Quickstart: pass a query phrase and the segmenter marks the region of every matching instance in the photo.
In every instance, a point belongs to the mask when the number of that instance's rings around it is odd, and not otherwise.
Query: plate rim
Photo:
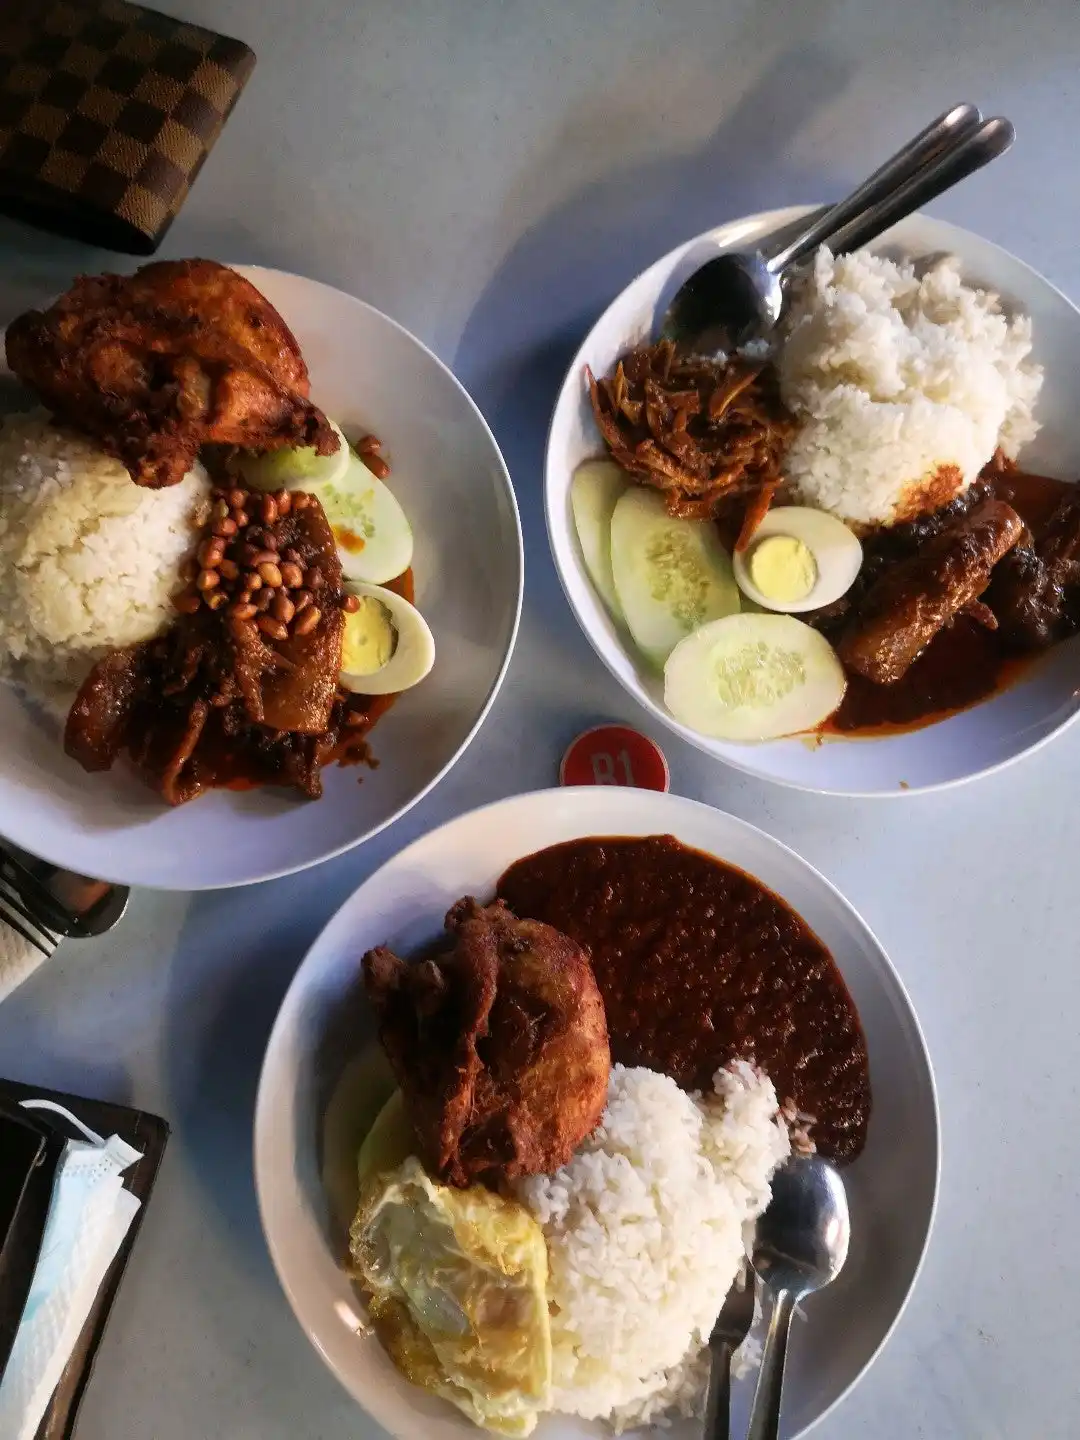
[[[486,721],[504,683],[519,638],[524,599],[525,569],[524,537],[519,506],[511,474],[501,448],[480,407],[454,371],[434,350],[404,325],[362,298],[324,281],[281,268],[222,261],[228,267],[257,285],[259,276],[270,276],[320,289],[360,307],[419,348],[450,380],[468,405],[491,446],[512,520],[516,549],[516,589],[513,617],[501,663],[467,735],[439,771],[409,800],[358,837],[294,864],[254,873],[243,879],[204,882],[194,886],[182,877],[175,878],[171,868],[151,878],[122,873],[111,869],[111,849],[107,838],[97,838],[103,863],[94,866],[95,877],[112,884],[198,894],[222,891],[284,878],[336,859],[373,839],[425,799],[446,777],[462,758]],[[10,833],[5,824],[0,836],[55,866],[67,869],[69,861],[51,845],[41,847],[21,833]],[[0,350],[0,374],[10,373]],[[136,828],[135,820],[126,828]]]
[[[548,787],[506,796],[458,814],[421,835],[388,857],[339,904],[304,954],[281,1001],[267,1041],[259,1073],[252,1127],[252,1164],[260,1226],[279,1285],[303,1334],[354,1402],[379,1425],[389,1428],[388,1420],[368,1407],[301,1317],[301,1304],[286,1274],[276,1238],[267,1221],[269,1176],[265,1175],[267,1135],[276,1123],[270,1096],[273,1068],[291,1027],[302,1012],[305,991],[301,982],[305,971],[335,939],[336,930],[349,924],[349,913],[363,891],[377,885],[387,868],[406,865],[426,843],[468,820],[488,816],[496,833],[499,827],[493,813],[504,807],[549,804],[557,797],[572,801],[576,797],[596,798],[597,788],[605,789],[605,798],[616,808],[642,802],[676,816],[681,813],[712,817],[778,852],[824,889],[862,932],[876,954],[882,977],[893,985],[922,1063],[930,1104],[926,1119],[932,1132],[933,1182],[924,1235],[903,1298],[874,1350],[835,1398],[790,1440],[802,1440],[845,1401],[873,1367],[892,1338],[911,1301],[926,1262],[940,1206],[943,1144],[940,1098],[933,1063],[923,1027],[900,972],[869,922],[826,875],[794,848],[762,828],[723,809],[688,796],[623,787]]]
[[[620,303],[626,292],[655,270],[675,265],[677,258],[697,245],[714,242],[725,232],[767,223],[779,228],[822,208],[822,202],[780,207],[731,218],[680,242],[629,279],[593,320],[579,344],[559,386],[546,431],[544,459],[544,513],[549,552],[565,598],[579,629],[605,668],[629,699],[677,736],[713,761],[756,779],[793,792],[844,799],[900,801],[909,796],[940,793],[995,775],[1042,750],[1080,720],[1080,705],[1043,736],[1009,756],[961,776],[945,780],[879,789],[823,787],[815,783],[765,773],[743,758],[716,754],[709,746],[709,739],[683,726],[651,697],[631,692],[583,618],[573,598],[556,545],[553,488],[550,478],[553,469],[552,442],[555,420],[568,387],[584,363],[583,356],[596,330]],[[918,210],[905,221],[927,221],[988,247],[1021,269],[1060,299],[1074,314],[1080,329],[1080,305],[1036,268],[1000,244],[958,224]],[[873,744],[875,737],[870,736],[826,743]],[[744,749],[751,753],[757,746],[748,743]]]

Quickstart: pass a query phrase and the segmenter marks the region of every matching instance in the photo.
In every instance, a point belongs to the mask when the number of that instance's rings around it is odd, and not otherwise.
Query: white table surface
[[[255,1215],[249,1126],[259,1060],[277,1005],[304,950],[333,909],[387,856],[426,829],[481,801],[552,783],[565,742],[598,719],[641,720],[576,631],[548,557],[540,510],[541,458],[548,410],[572,349],[594,315],[634,272],[680,239],[728,216],[838,194],[947,103],[966,98],[1011,116],[1020,134],[1014,152],[935,208],[1006,245],[1080,297],[1080,9],[1074,0],[915,0],[887,7],[860,0],[569,0],[546,6],[531,0],[175,0],[175,10],[246,39],[260,56],[254,78],[162,250],[291,268],[358,294],[409,326],[455,368],[492,423],[517,485],[527,539],[527,596],[520,642],[503,694],[470,753],[428,801],[365,848],[283,883],[205,897],[138,893],[122,928],[99,943],[71,943],[0,1009],[0,1074],[160,1110],[175,1127],[169,1153],[84,1406],[78,1440],[375,1440],[380,1432],[355,1408],[301,1335],[274,1278]],[[787,841],[828,875],[869,919],[900,968],[924,1024],[942,1093],[944,1169],[939,1218],[924,1275],[897,1333],[863,1384],[816,1433],[820,1440],[1061,1440],[1078,1435],[1074,1302],[1080,1271],[1075,1232],[1080,1154],[1077,1017],[1080,1000],[1080,726],[1025,763],[954,794],[862,803],[815,799],[740,778],[666,736],[674,790],[734,811]],[[0,223],[0,321],[114,258]]]

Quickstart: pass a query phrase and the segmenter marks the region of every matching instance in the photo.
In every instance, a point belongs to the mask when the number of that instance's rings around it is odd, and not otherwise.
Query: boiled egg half
[[[742,593],[766,610],[793,614],[817,609],[838,600],[853,584],[863,563],[860,541],[844,523],[828,513],[807,507],[783,506],[769,510],[755,532],[748,547],[733,556],[734,578]]]
[[[346,589],[359,600],[359,609],[346,615],[342,647],[340,683],[351,692],[366,695],[395,694],[410,688],[425,678],[432,668],[435,657],[435,645],[431,631],[420,612],[406,599],[385,587],[360,581],[346,581]]]
[[[276,450],[266,454],[242,456],[239,469],[247,484],[262,490],[288,489],[305,491],[318,497],[334,536],[344,576],[349,579],[381,584],[402,574],[412,564],[413,536],[409,521],[393,493],[351,449],[338,425],[329,422],[339,440],[338,449],[325,457],[306,447]]]

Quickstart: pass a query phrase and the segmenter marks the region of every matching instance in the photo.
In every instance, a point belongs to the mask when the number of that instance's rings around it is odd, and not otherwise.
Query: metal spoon
[[[836,1169],[818,1156],[794,1157],[772,1177],[772,1199],[757,1225],[752,1263],[765,1291],[772,1295],[772,1311],[746,1440],[777,1440],[789,1330],[795,1307],[808,1295],[828,1285],[840,1271],[847,1257],[850,1227],[845,1187]]]
[[[680,287],[663,318],[660,332],[689,352],[707,355],[724,353],[769,339],[783,310],[785,278],[827,241],[839,253],[858,248],[1010,148],[1016,132],[1008,121],[997,117],[984,123],[976,106],[961,104],[944,113],[886,162],[844,201],[810,216],[806,226],[784,247],[769,257],[758,248],[730,251],[707,262]]]

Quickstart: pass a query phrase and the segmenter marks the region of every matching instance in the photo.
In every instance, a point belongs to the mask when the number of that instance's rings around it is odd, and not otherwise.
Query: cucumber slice
[[[570,495],[577,535],[588,574],[597,593],[612,614],[619,618],[622,614],[613,578],[611,556],[611,522],[616,503],[629,486],[625,472],[612,461],[585,461],[572,476]]]
[[[790,616],[775,614],[739,614],[707,624],[676,646],[665,665],[665,703],[676,720],[704,736],[736,741],[768,740],[809,730],[826,720],[842,702],[847,679],[833,648],[818,631]]]
[[[411,564],[413,552],[413,533],[403,510],[391,491],[356,456],[350,455],[344,475],[339,480],[321,483],[311,488],[320,501],[335,537],[345,579],[380,585],[401,575]]]
[[[361,1187],[379,1174],[396,1169],[415,1150],[416,1140],[405,1110],[403,1094],[398,1088],[382,1108],[361,1145],[357,1161],[358,1175]]]
[[[633,486],[624,493],[615,506],[611,524],[611,560],[615,589],[629,630],[645,657],[659,669],[679,642],[702,625],[740,610],[739,591],[733,576],[732,564],[712,522],[672,518],[658,492]]]
[[[320,455],[311,447],[285,448],[260,454],[245,454],[238,459],[239,473],[244,482],[254,488],[273,492],[282,489],[311,491],[323,484],[340,480],[348,467],[351,452],[343,434],[334,422],[329,421],[339,440],[338,449],[329,455]]]

